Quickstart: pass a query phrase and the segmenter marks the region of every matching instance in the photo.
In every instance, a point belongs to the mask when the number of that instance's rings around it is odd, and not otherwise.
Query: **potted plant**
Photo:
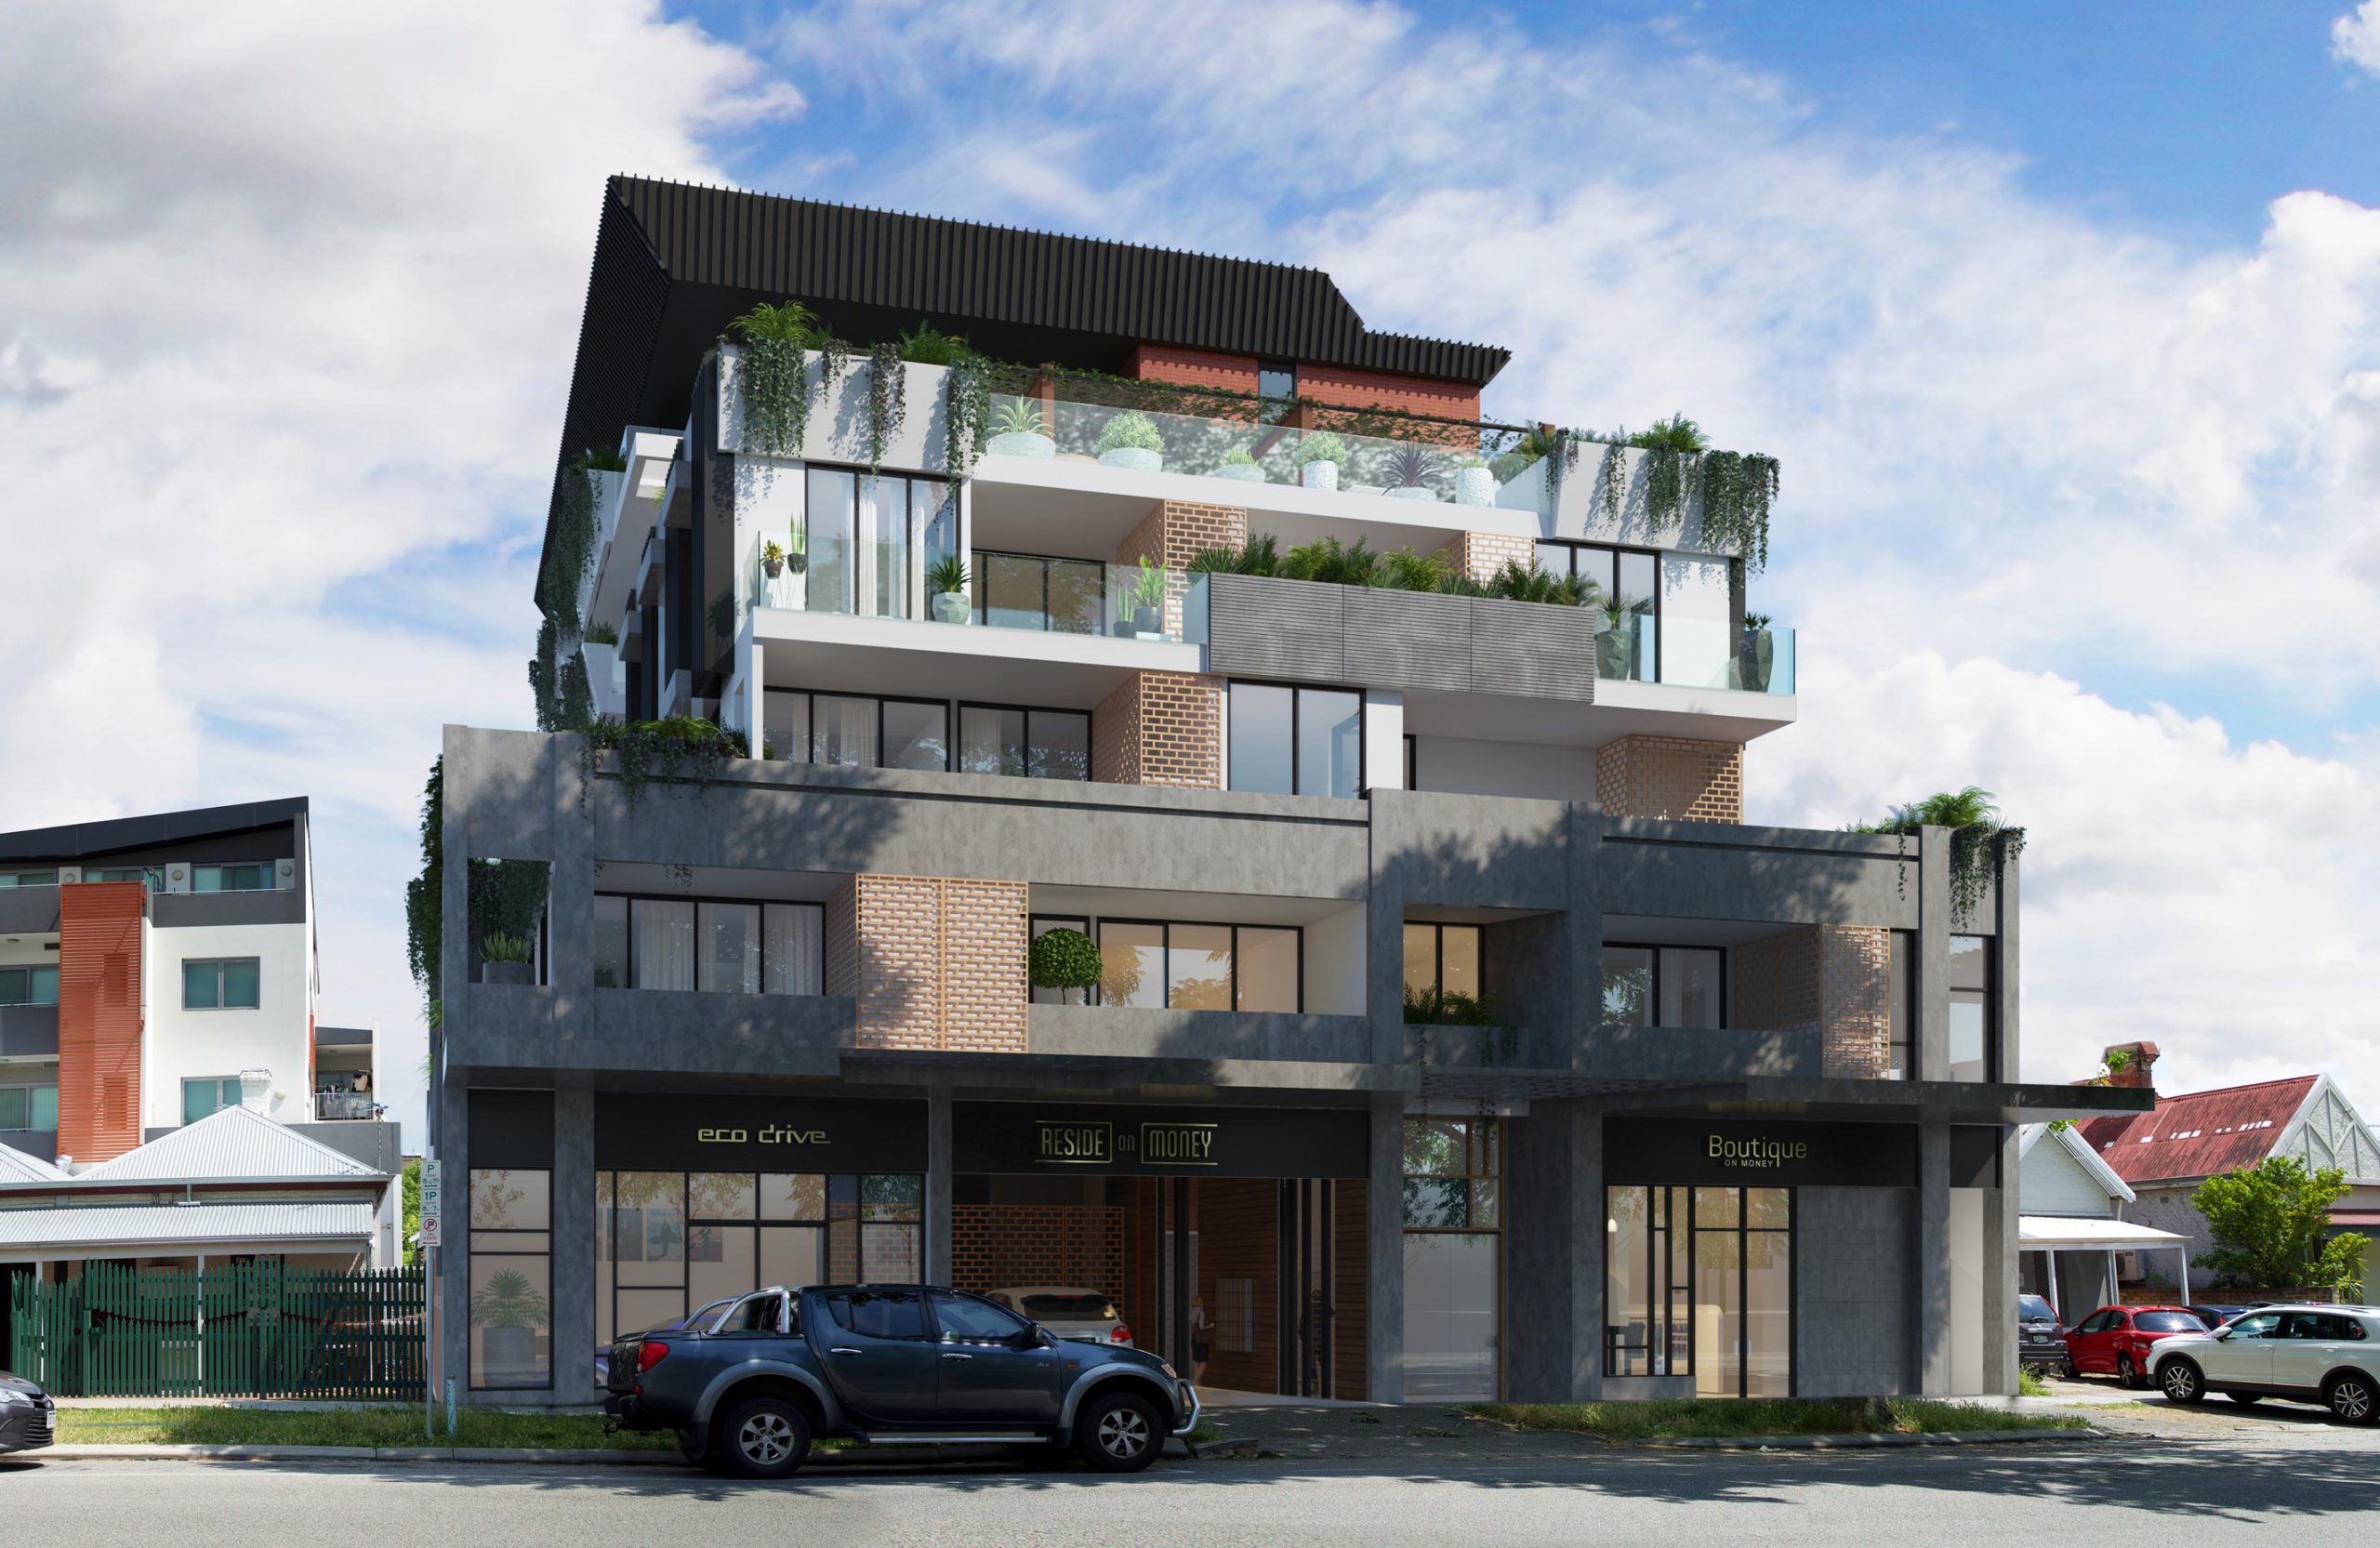
[[[1740,684],[1745,691],[1766,693],[1773,673],[1775,642],[1769,615],[1747,611],[1743,617],[1743,631],[1739,647],[1739,667]]]
[[[970,593],[972,576],[967,566],[957,554],[946,554],[934,562],[928,569],[926,580],[936,619],[946,624],[967,624],[972,611]]]
[[[1099,985],[1104,962],[1097,946],[1086,933],[1059,927],[1034,938],[1029,952],[1030,978],[1036,987],[1061,991],[1061,1003],[1089,1003],[1089,991]],[[1079,993],[1079,999],[1069,997]]]
[[[1439,496],[1426,481],[1438,466],[1437,455],[1420,445],[1406,443],[1398,446],[1388,458],[1389,483],[1384,492],[1391,496],[1435,501]]]
[[[1638,646],[1636,604],[1616,589],[1603,597],[1599,604],[1606,626],[1596,638],[1598,677],[1606,680],[1627,680],[1634,677]]]
[[[1263,468],[1246,447],[1236,446],[1226,453],[1222,465],[1214,470],[1212,476],[1241,481],[1263,482],[1266,476]]]
[[[1163,438],[1156,426],[1145,415],[1134,410],[1125,410],[1111,417],[1094,443],[1099,463],[1144,471],[1158,471],[1162,467]]]
[[[1455,503],[1467,506],[1488,506],[1493,503],[1498,485],[1496,475],[1485,459],[1476,456],[1466,456],[1458,459],[1455,465]]]
[[[536,1383],[536,1333],[549,1324],[549,1303],[521,1270],[507,1268],[495,1273],[469,1300],[470,1323],[482,1333],[483,1368],[492,1385],[529,1385]]]
[[[1019,397],[1004,402],[992,417],[993,433],[985,448],[991,453],[1041,459],[1053,458],[1057,446],[1040,412],[1026,399]]]
[[[1134,617],[1137,586],[1128,580],[1115,593],[1116,616],[1112,626],[1112,634],[1118,638],[1131,638],[1135,631]]]
[[[1167,574],[1144,556],[1140,561],[1139,573],[1127,583],[1133,606],[1133,629],[1138,639],[1150,640],[1162,639],[1162,611],[1167,590]]]
[[[1301,483],[1305,487],[1330,490],[1338,489],[1341,468],[1346,457],[1346,447],[1342,438],[1329,430],[1302,434],[1292,454],[1292,461],[1299,470]]]
[[[523,937],[497,932],[485,936],[482,943],[483,972],[481,982],[490,984],[529,985],[534,982],[534,966],[529,942]]]
[[[783,549],[774,540],[764,540],[761,550],[761,562],[765,576],[772,581],[782,576],[785,567],[785,554]]]

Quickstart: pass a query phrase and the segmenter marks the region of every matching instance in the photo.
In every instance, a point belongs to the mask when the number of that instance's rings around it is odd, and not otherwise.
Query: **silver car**
[[[2209,1332],[2167,1337],[2154,1345],[2149,1378],[2174,1403],[2197,1403],[2212,1390],[2243,1405],[2269,1397],[2323,1405],[2341,1422],[2369,1425],[2380,1417],[2380,1311],[2368,1306],[2284,1305],[2256,1308]]]
[[[987,1291],[987,1297],[1040,1325],[1058,1337],[1089,1341],[1122,1347],[1133,1347],[1133,1332],[1121,1319],[1112,1298],[1104,1292],[1078,1287],[1034,1286],[1006,1288]]]

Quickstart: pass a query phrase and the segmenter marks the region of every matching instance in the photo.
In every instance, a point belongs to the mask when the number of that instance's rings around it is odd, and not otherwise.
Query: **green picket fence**
[[[203,1275],[88,1263],[77,1277],[41,1285],[20,1277],[11,1288],[9,1369],[60,1396],[231,1396],[375,1399],[416,1397],[423,1391],[425,1290],[418,1267],[347,1273],[257,1262],[211,1266]]]

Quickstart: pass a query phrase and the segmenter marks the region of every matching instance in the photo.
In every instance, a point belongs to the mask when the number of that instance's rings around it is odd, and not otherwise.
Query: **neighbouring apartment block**
[[[432,1142],[472,1220],[441,1259],[444,1368],[474,1402],[585,1402],[610,1341],[756,1287],[859,1277],[1095,1300],[1177,1361],[1208,1344],[1208,1385],[1299,1396],[1436,1399],[2006,1392],[2013,1387],[2016,1124],[2139,1109],[2141,1092],[2019,1085],[2015,867],[1958,910],[1948,839],[1785,830],[1747,824],[1745,747],[1795,721],[1793,634],[1761,618],[1746,483],[1482,415],[1505,350],[1372,330],[1323,272],[619,177],[605,186],[547,540],[552,734],[447,728],[443,756],[444,932]],[[631,729],[608,751],[569,728],[593,712],[633,723],[700,716],[739,734],[750,753],[681,765]],[[747,350],[731,325],[754,305],[791,300],[818,319],[807,351]],[[483,1338],[468,1308],[499,1274],[549,1311],[535,1337]],[[1034,942],[1076,933],[1094,971],[1034,983]],[[959,365],[892,358],[921,322],[973,347]]]

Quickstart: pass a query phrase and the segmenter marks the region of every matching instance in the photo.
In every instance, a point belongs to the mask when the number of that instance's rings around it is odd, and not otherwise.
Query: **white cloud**
[[[2363,0],[2356,9],[2336,19],[2332,27],[2333,57],[2380,77],[2380,0]]]
[[[417,1038],[416,998],[404,972],[401,900],[420,785],[444,721],[522,722],[530,578],[604,177],[621,169],[724,181],[696,132],[750,126],[799,109],[794,89],[643,0],[442,1],[397,7],[60,3],[17,8],[0,60],[0,443],[8,445],[7,530],[13,584],[1,616],[0,825],[11,827],[258,797],[312,796],[322,874],[324,1016],[333,1023],[380,1021]],[[495,558],[478,586],[460,590],[416,560],[459,543]],[[390,1076],[416,1080],[417,1052]]]

